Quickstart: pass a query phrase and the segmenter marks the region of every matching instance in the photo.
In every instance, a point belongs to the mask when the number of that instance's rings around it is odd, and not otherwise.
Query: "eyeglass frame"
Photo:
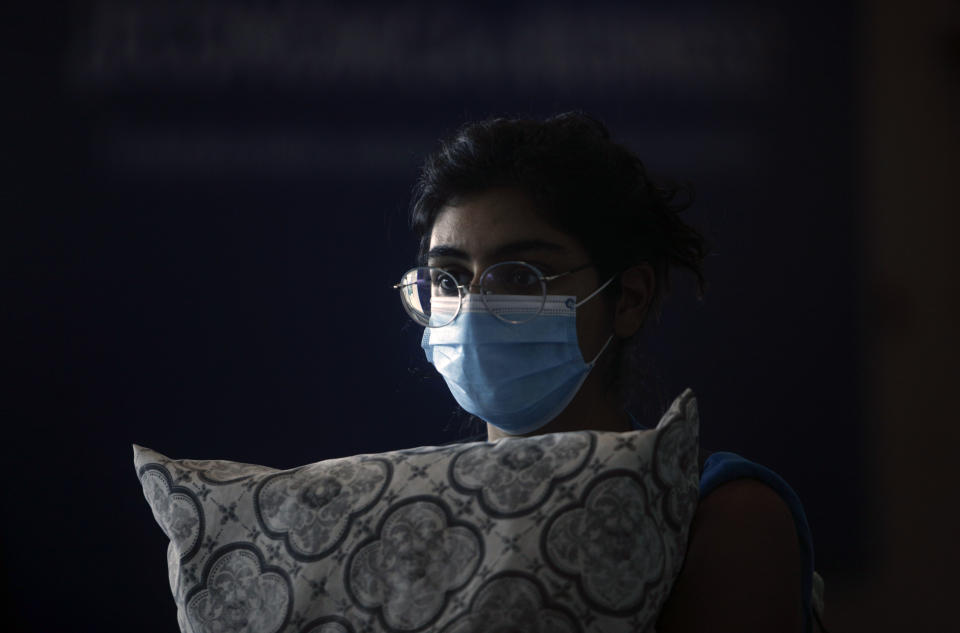
[[[552,275],[544,275],[540,269],[531,263],[519,260],[506,260],[491,265],[484,269],[480,276],[481,281],[491,268],[507,264],[520,264],[528,267],[536,272],[543,290],[542,295],[543,301],[538,312],[528,319],[517,321],[506,319],[490,309],[486,301],[484,292],[479,292],[482,302],[488,313],[504,323],[516,325],[531,321],[541,314],[546,297],[546,283],[571,274],[578,272],[595,265],[592,261],[569,270]],[[465,291],[468,295],[471,287],[477,287],[482,289],[482,285],[469,283],[467,284],[455,284],[458,291],[458,306],[450,320],[440,325],[431,325],[427,323],[420,323],[415,317],[414,320],[425,327],[437,328],[446,326],[455,321],[461,310]],[[431,268],[436,269],[449,276],[456,282],[456,277],[451,273],[437,266],[415,266],[404,273],[401,278],[405,276],[412,271],[422,268]],[[574,308],[588,300],[603,290],[612,280],[612,278],[582,300],[573,304]],[[417,282],[393,284],[393,288],[399,291]],[[401,302],[409,316],[414,317],[407,308],[407,304],[401,293]]]

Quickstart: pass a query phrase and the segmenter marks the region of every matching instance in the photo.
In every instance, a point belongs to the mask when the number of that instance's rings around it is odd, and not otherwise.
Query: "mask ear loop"
[[[614,337],[612,333],[606,341],[594,358],[590,363],[588,363],[589,367],[593,368],[599,358],[608,346]]]
[[[574,304],[574,308],[581,306],[605,289],[616,277],[616,275],[614,275],[592,293],[582,300]],[[593,360],[587,363],[590,368],[594,367],[598,359],[609,345],[615,335],[611,334],[594,358]]]

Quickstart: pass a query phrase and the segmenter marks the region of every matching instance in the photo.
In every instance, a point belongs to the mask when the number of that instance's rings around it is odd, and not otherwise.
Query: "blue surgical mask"
[[[612,278],[578,304],[575,297],[548,295],[538,317],[519,323],[507,323],[492,314],[491,309],[507,319],[522,320],[541,306],[541,297],[487,295],[485,305],[478,294],[467,294],[462,300],[459,314],[453,322],[442,327],[426,328],[421,343],[427,358],[442,376],[455,399],[463,409],[512,435],[528,433],[542,427],[562,412],[574,397],[613,337],[609,337],[595,357],[589,363],[584,360],[579,347],[576,325],[576,308],[595,296],[611,282]]]

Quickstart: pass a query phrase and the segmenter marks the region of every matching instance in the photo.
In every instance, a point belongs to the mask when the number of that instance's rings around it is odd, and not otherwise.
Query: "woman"
[[[635,377],[632,367],[641,329],[664,295],[672,267],[693,272],[703,289],[702,262],[707,250],[703,237],[679,218],[674,192],[652,184],[637,156],[611,140],[604,125],[584,114],[568,113],[543,121],[495,119],[465,126],[427,159],[412,203],[412,226],[420,242],[420,268],[409,271],[399,285],[405,308],[424,327],[423,348],[463,409],[487,422],[487,439],[577,430],[628,431],[636,427],[624,406]],[[658,621],[658,632],[811,631],[812,549],[801,506],[788,486],[769,470],[728,453],[710,456],[702,465],[701,500],[692,523],[684,566]],[[526,324],[523,328],[499,328],[499,323]]]

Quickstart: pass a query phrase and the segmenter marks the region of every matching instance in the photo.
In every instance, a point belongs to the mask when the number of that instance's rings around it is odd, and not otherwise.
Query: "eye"
[[[525,267],[519,267],[511,271],[510,282],[511,283],[519,287],[531,286],[539,283],[539,278],[533,271]]]
[[[453,278],[448,275],[440,275],[438,286],[446,293],[457,293],[457,286],[456,282]]]
[[[527,264],[515,262],[505,262],[491,267],[484,276],[482,281],[484,293],[489,294],[524,295],[533,295],[541,293],[542,289],[541,277],[539,272]]]
[[[462,270],[450,269],[443,269],[433,268],[430,274],[431,278],[432,292],[434,296],[456,296],[459,292],[458,286],[469,282],[470,274]],[[467,281],[459,281],[465,277]]]

